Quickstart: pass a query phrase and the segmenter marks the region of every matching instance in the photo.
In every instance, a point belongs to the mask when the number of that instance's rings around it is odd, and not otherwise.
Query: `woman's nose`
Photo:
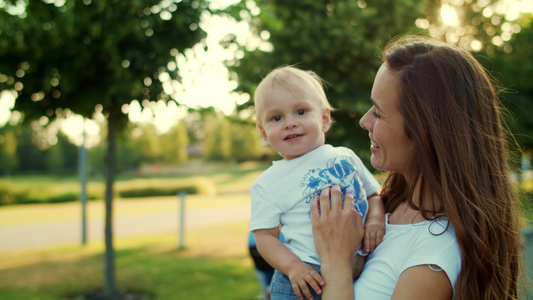
[[[360,127],[361,127],[366,130],[370,130],[371,124],[369,121],[368,116],[370,112],[371,111],[367,111],[361,118],[359,122]]]

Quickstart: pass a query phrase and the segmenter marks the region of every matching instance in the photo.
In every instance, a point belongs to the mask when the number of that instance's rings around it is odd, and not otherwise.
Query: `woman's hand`
[[[355,210],[353,197],[350,193],[346,193],[344,203],[341,198],[341,191],[339,186],[334,186],[330,189],[324,189],[319,198],[313,200],[311,207],[311,215],[315,245],[321,260],[321,266],[322,276],[325,281],[322,299],[326,300],[329,299],[348,299],[353,300],[353,277],[351,267],[351,262],[364,235],[364,231],[360,214]]]
[[[324,189],[318,199],[314,199],[311,205],[311,215],[315,244],[321,260],[329,260],[331,255],[345,259],[351,259],[354,255],[364,235],[364,231],[362,223],[362,218],[355,209],[353,196],[349,193],[345,194],[344,204],[341,198],[341,192],[340,187],[336,185],[329,189]]]

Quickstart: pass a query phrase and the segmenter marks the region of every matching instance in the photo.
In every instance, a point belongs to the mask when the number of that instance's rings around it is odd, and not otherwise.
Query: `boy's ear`
[[[322,115],[322,128],[323,132],[327,132],[330,129],[332,121],[329,109],[324,109]]]
[[[261,125],[257,125],[258,130],[260,131],[261,135],[266,142],[268,142],[268,139],[265,131]]]

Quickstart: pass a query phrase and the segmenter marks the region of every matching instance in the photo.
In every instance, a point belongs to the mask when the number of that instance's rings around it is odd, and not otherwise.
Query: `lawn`
[[[176,246],[175,235],[171,234],[123,239],[116,240],[116,274],[118,289],[143,295],[143,299],[225,299],[255,299],[259,294],[259,288],[253,268],[253,263],[248,254],[246,245],[247,223],[236,223],[223,226],[198,229],[188,232],[187,247],[181,250]],[[85,299],[79,296],[90,291],[97,292],[103,290],[103,243],[92,243],[87,246],[72,246],[4,254],[0,258],[0,299],[8,300],[41,299]]]
[[[223,225],[188,229],[186,236],[186,248],[178,249],[175,233],[126,238],[115,238],[115,257],[117,286],[120,291],[143,296],[139,298],[124,297],[124,299],[225,299],[257,299],[260,291],[247,246],[248,222],[236,222]],[[84,246],[76,245],[26,251],[0,253],[0,300],[44,299],[87,299],[80,295],[102,292],[104,284],[104,246],[101,242],[91,242]],[[201,176],[202,180],[208,180],[218,196],[211,194],[190,196],[187,206],[190,210],[242,203],[250,185],[262,170],[260,165],[242,165],[238,167],[194,176]],[[79,217],[79,203],[55,203],[0,206],[0,226],[73,219]],[[125,201],[116,196],[116,215],[135,215],[142,211],[156,211],[168,209],[169,201],[161,197],[151,197],[149,206],[144,205],[146,198]],[[39,183],[33,189],[49,192],[61,190],[58,186],[70,190],[75,188],[75,181],[69,178],[60,180],[34,176],[19,179],[19,187],[30,187],[32,182]],[[179,177],[168,178],[122,178],[118,184],[124,186],[141,185],[158,181],[163,184],[188,179]],[[91,202],[89,214],[94,217],[103,214],[103,201],[99,199]],[[126,207],[122,202],[131,202]]]

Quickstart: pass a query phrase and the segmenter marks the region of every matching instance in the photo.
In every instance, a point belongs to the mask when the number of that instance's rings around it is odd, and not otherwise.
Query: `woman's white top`
[[[408,268],[420,265],[436,265],[446,273],[455,292],[455,287],[461,268],[461,253],[453,227],[446,218],[412,224],[389,224],[388,220],[390,214],[386,214],[386,231],[383,241],[368,258],[362,274],[354,283],[354,291],[355,299],[390,300],[400,276]]]

